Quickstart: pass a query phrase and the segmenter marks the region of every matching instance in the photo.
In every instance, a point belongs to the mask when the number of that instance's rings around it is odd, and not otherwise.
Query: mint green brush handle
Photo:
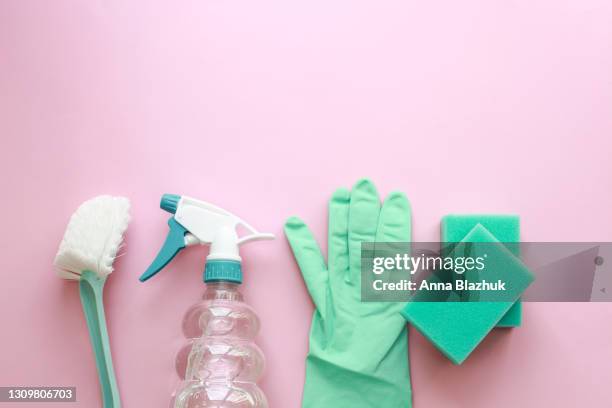
[[[104,408],[120,408],[121,406],[117,384],[114,372],[107,331],[103,301],[103,288],[107,277],[101,278],[95,273],[90,271],[84,271],[79,282],[80,296],[83,309],[88,327],[97,367],[101,389]]]

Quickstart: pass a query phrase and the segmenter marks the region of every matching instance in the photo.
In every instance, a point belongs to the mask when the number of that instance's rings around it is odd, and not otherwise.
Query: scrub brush
[[[54,262],[57,271],[60,277],[79,282],[80,297],[89,332],[99,377],[104,408],[120,408],[121,404],[111,356],[103,303],[103,290],[106,279],[113,270],[112,265],[123,240],[123,236],[129,221],[129,200],[123,197],[99,196],[84,202],[71,217]]]

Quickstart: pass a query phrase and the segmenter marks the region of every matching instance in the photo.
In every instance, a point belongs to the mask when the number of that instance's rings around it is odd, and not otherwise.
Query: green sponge
[[[508,311],[521,294],[533,280],[533,276],[520,260],[503,245],[499,244],[485,247],[488,255],[486,274],[489,281],[500,279],[508,283],[509,291],[506,297],[510,301],[450,302],[410,301],[401,312],[403,316],[455,364],[461,364],[482,340],[486,335]],[[470,242],[500,242],[479,223],[466,235],[462,241],[454,250],[458,253],[466,248],[460,248]],[[428,281],[440,281],[436,275],[432,275]],[[488,298],[484,295],[481,299],[494,299],[494,297]]]
[[[443,218],[441,224],[441,242],[461,242],[465,237],[476,225],[480,224],[490,232],[499,242],[508,243],[520,242],[520,220],[518,216],[514,215],[472,214],[468,215],[448,215]],[[522,304],[519,299],[497,324],[496,327],[517,327],[521,325],[522,315]],[[518,245],[509,247],[509,250],[518,256],[519,250]]]

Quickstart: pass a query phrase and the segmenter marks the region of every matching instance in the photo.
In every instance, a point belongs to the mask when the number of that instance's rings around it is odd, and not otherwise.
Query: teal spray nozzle
[[[170,194],[163,194],[160,204],[160,208],[174,215],[168,220],[169,232],[163,245],[153,262],[138,280],[143,282],[149,279],[162,269],[185,247],[197,244],[210,244],[211,248],[207,260],[204,275],[204,282],[223,280],[242,283],[241,259],[239,255],[239,246],[247,242],[274,238],[273,234],[259,232],[243,220],[227,211],[208,203],[185,196]],[[238,226],[244,227],[250,233],[239,238],[236,230]]]

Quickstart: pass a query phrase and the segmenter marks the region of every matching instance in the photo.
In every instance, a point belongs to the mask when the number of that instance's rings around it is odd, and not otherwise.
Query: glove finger
[[[361,242],[371,242],[375,240],[380,210],[380,200],[376,188],[370,180],[366,179],[362,179],[355,184],[351,193],[349,213],[349,229],[348,233],[349,241],[349,254],[350,270],[347,276],[347,282],[355,284],[360,283],[361,253]]]
[[[290,217],[285,224],[284,230],[309,292],[316,308],[320,311],[325,311],[325,298],[328,276],[326,265],[320,249],[309,228],[305,225],[303,221],[296,217]]]
[[[328,265],[330,285],[333,293],[335,288],[338,289],[344,280],[345,275],[349,268],[348,229],[349,210],[350,200],[350,192],[346,189],[342,188],[335,191],[329,203],[328,238]]]
[[[400,192],[393,192],[388,195],[383,204],[381,210],[378,224],[374,257],[383,256],[389,256],[390,254],[399,253],[411,249],[401,242],[411,242],[411,212],[410,205],[405,195]],[[385,303],[384,306],[391,306],[393,303]],[[375,279],[374,275],[365,275],[373,279]],[[366,282],[370,286],[372,282]]]
[[[407,198],[403,192],[392,192],[387,197],[384,202],[380,213],[376,235],[376,242],[410,242],[412,233],[411,222],[411,209]]]

